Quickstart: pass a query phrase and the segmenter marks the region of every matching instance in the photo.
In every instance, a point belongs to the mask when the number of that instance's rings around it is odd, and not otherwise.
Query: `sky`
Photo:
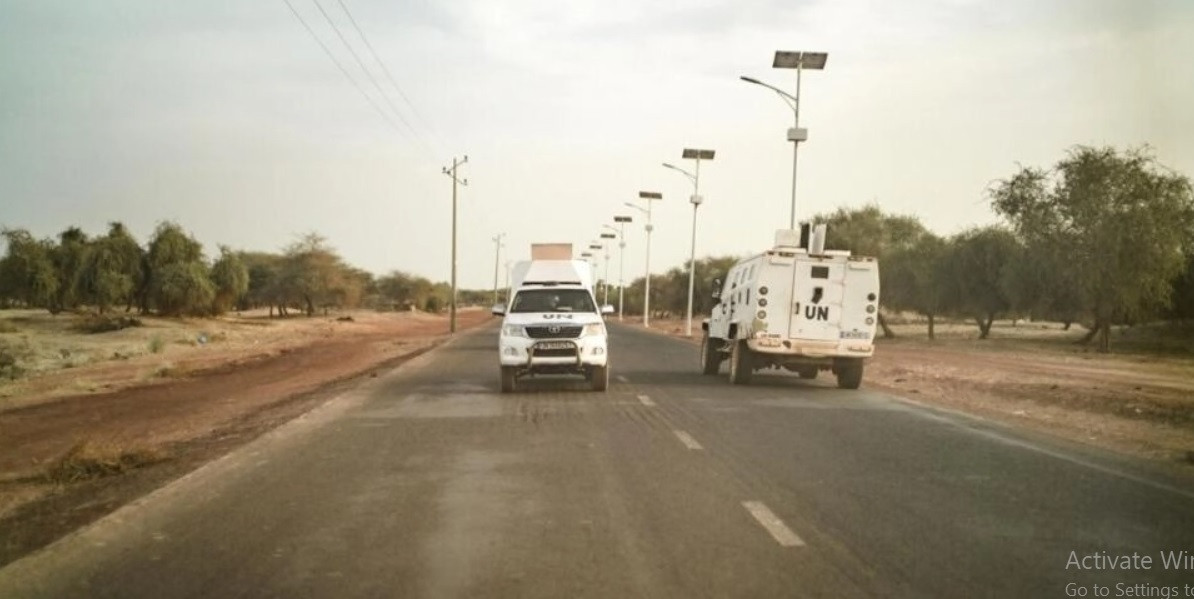
[[[624,280],[643,275],[647,248],[642,213],[625,205],[645,190],[664,194],[652,207],[651,271],[681,266],[689,255],[693,223],[690,180],[661,163],[693,168],[680,154],[685,147],[715,149],[715,160],[701,162],[696,256],[760,252],[789,221],[792,171],[791,110],[774,92],[739,80],[743,74],[795,93],[795,71],[770,67],[775,50],[829,52],[825,70],[803,73],[800,123],[810,134],[799,150],[796,218],[874,202],[886,212],[914,215],[943,235],[997,222],[985,190],[1023,166],[1052,166],[1075,144],[1150,147],[1163,166],[1194,176],[1194,3],[1187,0],[902,0],[698,0],[687,2],[512,0],[218,0],[178,3],[153,0],[0,0],[0,225],[50,237],[72,224],[99,235],[110,221],[122,221],[144,242],[161,220],[178,221],[215,255],[218,245],[277,252],[305,232],[319,232],[348,262],[378,274],[397,269],[444,281],[450,274],[452,182],[441,170],[466,154],[458,200],[459,285],[487,289],[494,281],[495,235],[506,234],[500,261],[526,259],[532,242],[567,242],[587,247],[618,214],[635,218],[626,229]],[[612,250],[611,280],[618,280],[619,254]],[[349,19],[349,13],[380,60],[380,65]]]

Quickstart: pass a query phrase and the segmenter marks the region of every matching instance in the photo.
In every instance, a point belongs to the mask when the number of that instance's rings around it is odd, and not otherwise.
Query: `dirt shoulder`
[[[1194,468],[1194,357],[1150,354],[1096,354],[1073,347],[1070,337],[1081,336],[1080,332],[1061,334],[1058,329],[1027,328],[1026,332],[996,331],[1010,337],[978,341],[972,334],[946,330],[940,340],[918,339],[910,329],[898,330],[896,340],[879,340],[874,358],[868,362],[863,386],[884,390],[923,403],[949,408],[1095,446],[1144,457],[1184,468]],[[652,321],[653,331],[682,337],[682,322]]]
[[[107,380],[114,390],[63,395],[59,391],[72,373],[48,372],[25,385],[36,390],[34,398],[21,397],[15,406],[0,412],[0,553],[0,566],[239,445],[321,403],[335,391],[380,369],[394,366],[446,340],[447,318],[428,314],[357,314],[348,320],[323,319],[297,324],[289,333],[272,335],[266,341],[170,355],[170,375],[145,379],[138,374],[146,365],[114,360],[90,365],[85,373],[89,380]],[[81,468],[104,462],[119,466],[131,456],[148,456],[119,476],[97,476],[86,471],[68,481],[47,478],[48,471],[64,463],[64,455],[85,445],[90,459]],[[465,309],[458,314],[462,329],[482,325],[490,320],[487,311]]]

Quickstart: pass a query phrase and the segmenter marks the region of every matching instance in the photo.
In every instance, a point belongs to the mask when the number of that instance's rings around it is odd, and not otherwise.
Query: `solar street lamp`
[[[614,228],[608,225],[603,226],[617,232],[619,240],[619,299],[619,321],[624,320],[624,259],[625,247],[624,228],[626,223],[632,222],[631,216],[615,216],[614,221],[619,224],[619,228]]]
[[[651,209],[653,201],[657,201],[662,199],[662,194],[658,192],[640,191],[638,197],[646,202],[646,210],[628,201],[624,204],[645,213],[647,218],[647,222],[645,228],[647,234],[645,276],[643,326],[649,328],[650,300],[651,273],[650,268],[651,235],[653,230],[653,226],[651,222]]]
[[[775,92],[792,108],[794,115],[794,126],[788,130],[787,139],[793,143],[793,159],[790,218],[789,229],[795,229],[795,217],[798,144],[803,141],[807,141],[808,131],[799,127],[799,102],[802,74],[803,70],[823,70],[827,60],[827,52],[806,52],[776,51],[772,68],[780,68],[797,69],[796,92],[794,96],[776,87],[751,77],[741,76],[741,80],[767,88]]]
[[[691,338],[692,334],[692,323],[694,288],[695,270],[695,247],[697,208],[704,200],[699,193],[700,160],[712,160],[715,154],[715,150],[708,150],[685,148],[682,154],[682,158],[695,160],[695,173],[691,173],[683,169],[667,163],[663,163],[664,167],[677,171],[689,178],[693,185],[693,193],[689,200],[693,206],[692,231],[691,238],[687,305],[685,335]]]

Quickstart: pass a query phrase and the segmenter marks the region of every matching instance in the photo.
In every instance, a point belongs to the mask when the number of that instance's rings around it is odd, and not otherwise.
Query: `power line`
[[[393,120],[376,102],[373,98],[366,93],[364,89],[357,81],[342,65],[330,50],[297,11],[289,0],[283,0],[292,13],[340,71],[352,84],[387,123],[398,133],[406,135]]]
[[[432,128],[403,91],[388,68],[378,54],[343,0],[336,0],[374,59],[393,88],[402,99],[411,112],[424,128],[430,132]],[[437,141],[432,134],[432,142]]]
[[[429,153],[433,153],[418,133],[406,118],[400,112],[387,94],[382,90],[381,86],[360,57],[318,0],[312,0],[327,22],[382,98],[390,108],[393,113],[406,127],[410,132],[415,140]]]

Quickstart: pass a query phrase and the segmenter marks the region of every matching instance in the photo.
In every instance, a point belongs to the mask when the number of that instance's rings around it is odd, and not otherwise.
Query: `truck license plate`
[[[574,348],[573,344],[565,342],[544,342],[536,345],[536,349],[553,350],[559,350],[570,349]]]

